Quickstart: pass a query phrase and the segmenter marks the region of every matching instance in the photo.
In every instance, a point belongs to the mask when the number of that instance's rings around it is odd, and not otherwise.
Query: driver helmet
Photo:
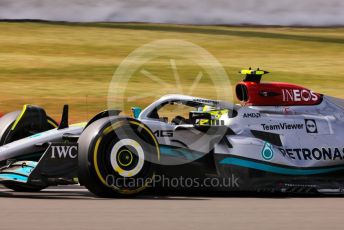
[[[218,109],[212,106],[206,105],[202,108],[202,112],[209,113],[211,116],[211,120],[205,119],[200,120],[199,123],[201,125],[220,125],[222,119],[221,119],[224,115],[227,116],[228,116],[228,110],[220,109]]]

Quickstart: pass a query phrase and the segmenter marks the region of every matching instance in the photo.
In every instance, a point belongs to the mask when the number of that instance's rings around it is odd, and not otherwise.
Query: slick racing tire
[[[20,116],[21,112],[22,111],[18,110],[4,115],[4,116],[0,118],[0,146],[10,143],[19,139],[27,137],[33,134],[28,131],[29,130],[21,130],[19,137],[18,135],[8,138],[8,135],[13,125],[19,116]],[[57,123],[51,118],[47,116],[47,118],[49,129],[57,128]]]
[[[100,197],[131,197],[136,195],[147,189],[152,185],[156,174],[157,164],[160,159],[160,155],[158,143],[154,135],[148,127],[135,119],[123,117],[107,117],[96,121],[86,128],[79,139],[79,178],[80,184],[85,186],[91,192]]]

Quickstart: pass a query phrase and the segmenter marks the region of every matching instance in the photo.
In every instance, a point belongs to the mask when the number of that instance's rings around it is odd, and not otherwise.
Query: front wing
[[[46,150],[38,162],[30,161],[16,161],[12,160],[8,165],[0,169],[0,183],[5,183],[7,182],[25,184],[31,184],[45,186],[63,184],[73,184],[77,183],[78,145],[75,143],[49,143]]]

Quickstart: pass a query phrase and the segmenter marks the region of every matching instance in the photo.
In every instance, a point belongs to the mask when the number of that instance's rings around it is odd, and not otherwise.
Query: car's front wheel
[[[79,139],[79,179],[80,183],[97,196],[106,197],[129,197],[140,193],[152,185],[156,171],[156,166],[160,158],[159,146],[156,139],[150,129],[142,123],[132,118],[116,117],[110,118],[103,118],[95,122],[88,126]]]

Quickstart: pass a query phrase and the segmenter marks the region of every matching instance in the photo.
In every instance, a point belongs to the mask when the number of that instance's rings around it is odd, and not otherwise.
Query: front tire
[[[20,128],[19,130],[15,130],[16,134],[14,135],[9,135],[10,132],[13,132],[12,128],[17,119],[20,115],[22,111],[16,111],[9,113],[0,118],[0,146],[11,143],[12,142],[29,136],[32,135],[32,130],[25,126]],[[53,119],[48,116],[47,117],[47,126],[46,130],[41,130],[41,132],[48,130],[53,129],[58,127],[57,123]]]
[[[153,181],[156,173],[156,166],[160,158],[159,146],[155,137],[148,127],[135,119],[122,117],[114,117],[110,118],[106,117],[99,120],[91,124],[83,133],[79,139],[79,182],[83,185],[90,191],[96,195],[102,197],[132,197],[146,190]]]

